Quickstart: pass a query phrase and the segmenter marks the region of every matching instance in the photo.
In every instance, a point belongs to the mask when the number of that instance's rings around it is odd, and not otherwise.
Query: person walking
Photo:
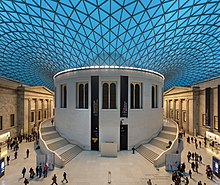
[[[23,179],[25,176],[26,170],[25,166],[22,170]]]
[[[202,144],[200,140],[199,143],[200,149]]]
[[[52,181],[53,181],[51,185],[53,185],[55,183],[57,185],[58,185],[57,182],[57,177],[55,173],[53,177],[52,176]]]
[[[16,150],[14,154],[15,159],[17,159],[17,154],[18,154]]]
[[[62,183],[63,183],[65,179],[66,183],[68,183],[67,176],[66,172],[63,173],[63,178]]]
[[[44,177],[47,177],[48,171],[49,168],[47,164],[45,164],[44,173]]]
[[[30,153],[29,149],[27,149],[26,153],[27,159],[29,157],[29,153]]]
[[[25,185],[29,184],[29,182],[27,178],[25,178],[24,183]]]
[[[9,165],[10,157],[11,156],[7,156],[6,161],[7,159],[7,165]]]
[[[135,145],[132,149],[132,153],[135,154]]]
[[[185,182],[186,180],[185,185],[188,185],[189,184],[189,180],[187,176],[185,180]]]
[[[151,179],[150,178],[147,182],[148,185],[152,185]]]
[[[189,170],[189,175],[191,179],[192,177],[192,172],[193,171]]]
[[[195,165],[196,171],[198,174],[198,167],[199,169],[198,163],[196,160]]]

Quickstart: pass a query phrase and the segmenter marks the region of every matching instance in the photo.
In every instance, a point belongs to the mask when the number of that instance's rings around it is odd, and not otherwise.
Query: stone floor
[[[167,185],[174,184],[171,179],[171,174],[165,171],[164,167],[156,170],[151,163],[150,163],[137,153],[133,155],[131,151],[125,151],[119,152],[117,158],[112,158],[100,157],[100,152],[90,151],[83,151],[74,159],[61,169],[57,168],[53,171],[50,171],[47,178],[40,178],[36,177],[28,184],[40,184],[47,185],[51,184],[53,174],[57,174],[58,178],[58,184],[61,185],[66,183],[61,183],[63,173],[65,170],[70,185],[108,185],[108,172],[111,171],[111,185],[146,185],[146,181],[151,178],[154,185]],[[24,184],[21,171],[24,166],[29,172],[30,166],[35,168],[36,160],[36,155],[33,147],[34,143],[33,142],[29,143],[23,142],[20,146],[18,153],[18,159],[14,160],[14,152],[9,151],[11,158],[10,165],[5,167],[5,175],[0,180],[0,185],[15,185]],[[190,179],[190,185],[197,185],[199,179],[200,180],[208,185],[215,185],[220,184],[220,181],[216,176],[213,181],[206,178],[205,171],[205,164],[211,164],[211,158],[214,153],[203,148],[196,150],[194,144],[189,144],[185,142],[186,138],[183,138],[184,144],[184,148],[182,154],[182,161],[186,162],[187,172],[191,164],[186,161],[186,157],[188,150],[195,151],[203,156],[203,164],[200,164],[199,169],[199,173],[193,173],[193,179]],[[30,148],[30,158],[26,159],[26,149]],[[6,151],[2,150],[2,154],[6,155]],[[29,175],[27,172],[26,176],[29,180]]]

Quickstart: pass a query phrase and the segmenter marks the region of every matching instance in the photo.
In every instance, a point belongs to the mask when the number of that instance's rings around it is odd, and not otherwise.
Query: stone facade
[[[0,135],[5,133],[10,132],[11,137],[15,137],[19,134],[23,134],[30,133],[34,130],[38,130],[39,123],[46,119],[53,117],[54,107],[54,93],[48,89],[44,87],[40,86],[30,86],[24,85],[18,82],[7,80],[0,78],[0,114],[2,121],[2,129],[0,126]]]
[[[180,128],[184,129],[188,133],[193,135],[197,134],[205,136],[205,131],[210,131],[220,135],[220,130],[218,127],[218,87],[220,83],[220,77],[212,79],[197,84],[191,87],[174,87],[164,93],[164,118],[170,118],[174,120],[178,123]],[[206,89],[210,89],[210,113],[209,118],[210,116],[209,126],[207,126],[206,96]]]

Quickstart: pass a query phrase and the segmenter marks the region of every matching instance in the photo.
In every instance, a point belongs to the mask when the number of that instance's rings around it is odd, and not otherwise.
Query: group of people
[[[65,173],[64,171],[63,176],[63,180],[60,182],[64,183],[64,180],[67,184],[68,183],[66,171]],[[58,185],[57,182],[57,177],[55,173],[54,176],[52,178],[52,184],[51,185],[55,184]]]
[[[212,181],[213,177],[213,172],[210,166],[211,165],[207,165],[206,168],[206,172],[207,178],[211,179]]]
[[[188,141],[189,145],[191,140],[191,143],[195,143],[195,147],[197,150],[199,145],[200,149],[202,147],[202,143],[200,139],[197,144],[197,138],[196,137],[192,137],[188,136],[187,139],[187,143]],[[204,145],[206,146],[205,142]],[[199,144],[198,145],[198,143],[199,143]]]

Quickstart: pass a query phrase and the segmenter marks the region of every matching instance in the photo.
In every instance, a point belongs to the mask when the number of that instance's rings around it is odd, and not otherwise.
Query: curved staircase
[[[49,149],[55,153],[55,155],[58,155],[64,162],[64,164],[66,164],[78,155],[82,150],[79,146],[75,145],[74,145],[69,142],[64,138],[60,136],[60,134],[56,131],[55,126],[52,126],[50,122],[51,121],[47,121],[42,125],[41,130],[41,134],[42,138]]]
[[[158,135],[158,136],[150,140],[150,142],[146,144],[144,144],[140,146],[136,149],[139,154],[140,154],[150,162],[153,164],[154,164],[155,159],[156,159],[163,153],[170,148],[167,148],[169,141],[175,142],[173,141],[176,139],[176,135],[178,134],[176,125],[171,123],[164,122],[161,132]]]

